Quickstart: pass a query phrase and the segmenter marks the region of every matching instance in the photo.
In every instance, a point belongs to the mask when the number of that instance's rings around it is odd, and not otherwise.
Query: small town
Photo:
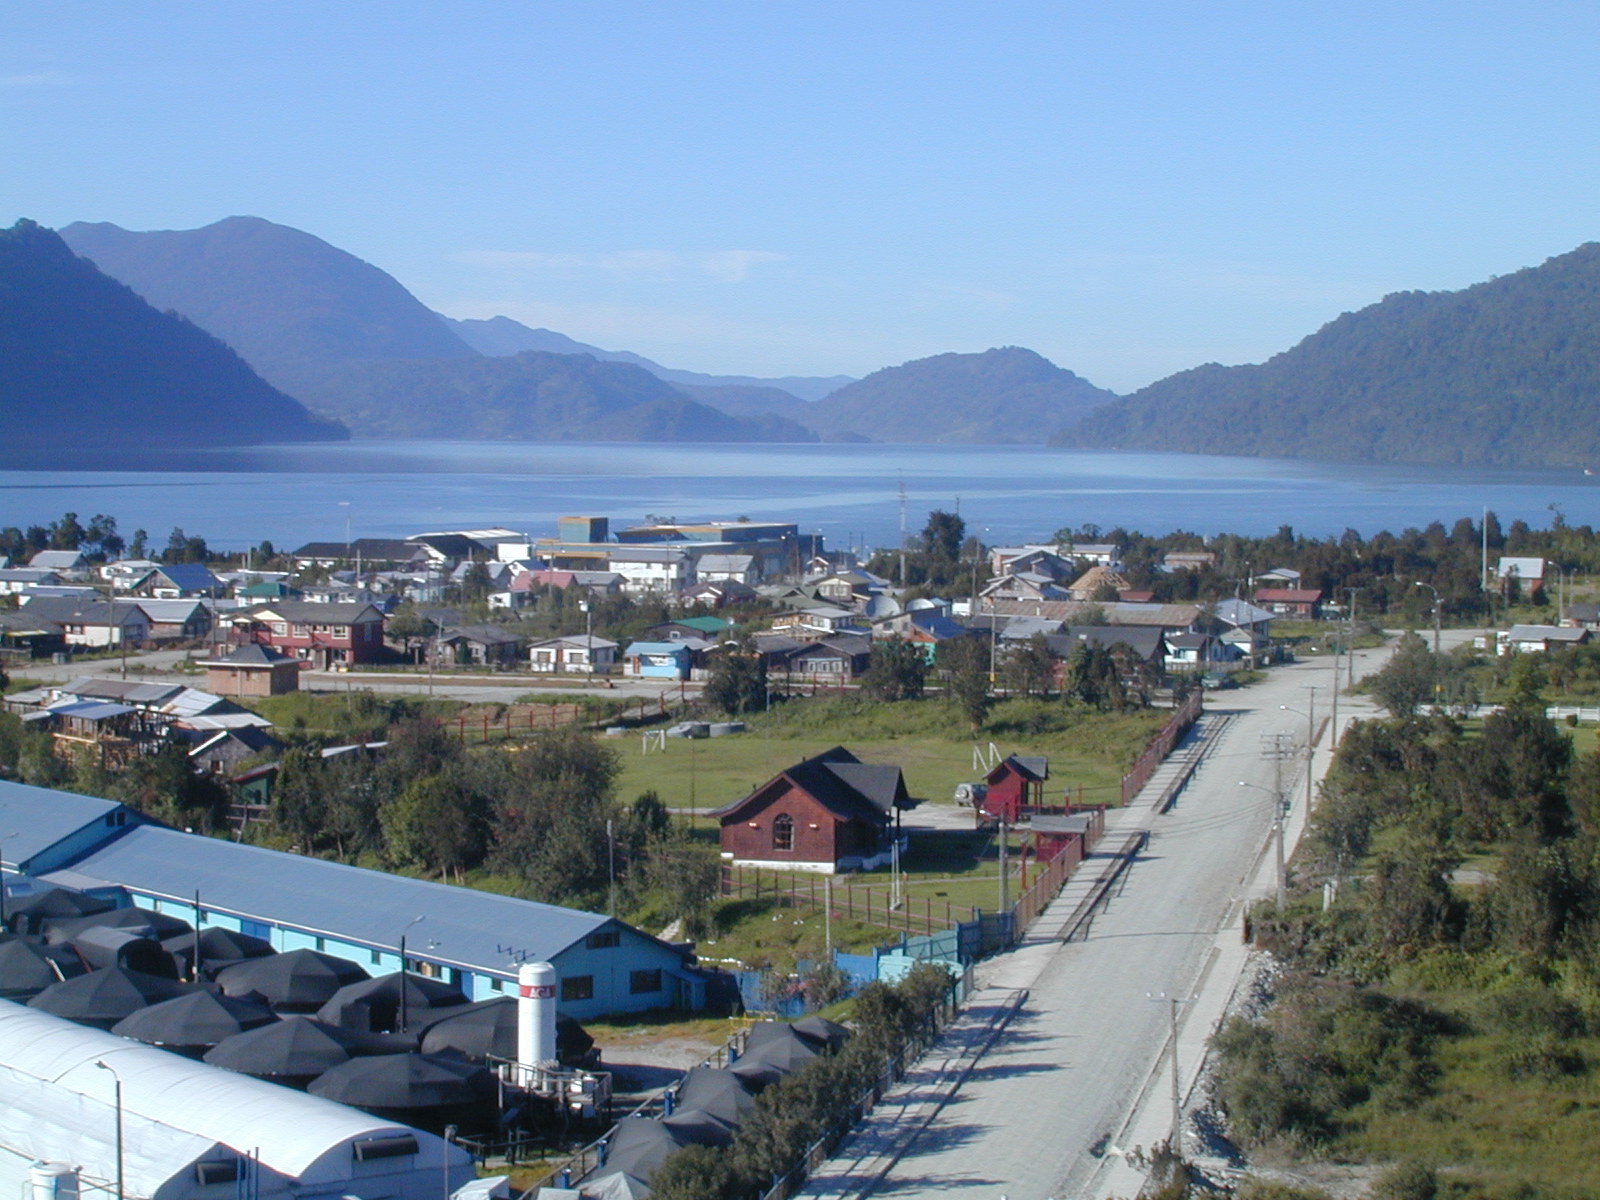
[[[0,1200],[1596,1200],[1600,1173],[1600,175],[1584,134],[1600,104],[1600,6],[1392,4],[633,2],[231,4],[71,2],[9,6],[0,58],[7,212],[0,216]]]
[[[347,1141],[348,1169],[412,1195],[431,1177],[481,1174],[505,1196],[744,1194],[734,1170],[772,1196],[845,1194],[889,1155],[870,1110],[899,1089],[936,1108],[918,1064],[931,1045],[979,1043],[1014,1020],[1043,946],[1080,944],[1121,915],[1177,899],[1149,857],[1221,781],[1245,836],[1228,850],[1256,900],[1230,903],[1235,930],[1206,1004],[1237,1005],[1295,894],[1341,886],[1296,848],[1340,733],[1374,709],[1481,722],[1502,693],[1589,676],[1600,605],[1583,599],[1598,544],[1589,531],[1466,524],[1341,548],[1300,538],[1175,540],[1088,529],[1017,547],[983,546],[953,513],[934,510],[921,532],[890,551],[834,551],[794,523],[564,518],[552,537],[495,527],[222,554],[175,529],[163,552],[123,543],[110,516],[2,531],[0,653],[8,680],[0,725],[0,858],[7,870],[0,977],[23,1040],[46,1038],[37,1010],[79,1023],[80,1065],[155,1072],[173,1092],[222,1088],[195,1073],[222,1069],[274,1084],[270,1102],[322,1159]],[[1158,1103],[1138,1155],[1099,1160],[1107,1181],[1221,1153],[1202,1131],[1220,1069],[1179,1038],[1170,1049],[1194,1081],[1163,1133]],[[842,1073],[804,1141],[757,1150],[764,1122],[803,1118],[751,1107],[766,1090],[813,1061]],[[300,1177],[266,1155],[247,1161],[189,1152],[188,1187]],[[28,1120],[42,1132],[97,1080],[87,1070],[38,1088]],[[350,1106],[348,1118],[294,1108],[305,1092]],[[1600,708],[1580,704],[1539,715],[1596,722]],[[734,1166],[697,1159],[735,1147]]]

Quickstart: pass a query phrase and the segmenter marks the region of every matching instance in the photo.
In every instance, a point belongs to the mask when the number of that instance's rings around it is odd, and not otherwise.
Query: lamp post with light
[[[1435,656],[1440,655],[1441,637],[1441,630],[1440,595],[1437,589],[1432,585],[1423,581],[1415,581],[1413,586],[1417,588],[1426,588],[1432,594],[1433,600],[1432,610],[1434,630],[1433,649]]]
[[[124,1116],[122,1094],[122,1082],[118,1073],[103,1060],[97,1060],[94,1065],[111,1073],[114,1081],[115,1131],[116,1187],[118,1200],[126,1200],[124,1141]]]
[[[1309,685],[1308,689],[1311,693],[1308,711],[1302,711],[1287,705],[1279,705],[1280,710],[1306,716],[1308,722],[1307,733],[1306,796],[1306,814],[1310,813],[1313,797],[1313,777],[1312,765],[1314,754],[1313,740],[1315,735],[1314,722],[1314,706],[1316,685]]]

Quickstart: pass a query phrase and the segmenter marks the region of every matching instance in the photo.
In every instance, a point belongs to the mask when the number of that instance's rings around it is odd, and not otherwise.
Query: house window
[[[592,975],[565,977],[561,982],[561,1001],[581,1001],[593,999],[594,994],[594,981]]]
[[[287,623],[283,622],[274,622],[272,628],[274,633],[281,636],[287,635],[288,629]]]
[[[648,969],[630,971],[630,994],[637,995],[659,993],[662,989],[662,973],[660,969]]]
[[[496,993],[503,993],[504,989],[505,981],[499,978],[492,978],[490,981],[490,989]]]
[[[592,933],[586,940],[586,948],[593,950],[617,947],[620,943],[620,932],[614,929]]]
[[[794,834],[794,824],[793,819],[787,812],[776,816],[773,825],[773,849],[777,851],[789,851],[793,850]]]
[[[349,627],[342,625],[332,627],[332,635],[338,637],[346,637],[349,633]]]

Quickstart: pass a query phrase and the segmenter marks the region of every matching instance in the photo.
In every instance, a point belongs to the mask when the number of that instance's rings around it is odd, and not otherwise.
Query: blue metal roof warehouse
[[[562,977],[561,1011],[581,1020],[607,1013],[666,1006],[701,1007],[707,977],[691,965],[685,952],[606,916],[179,832],[146,822],[116,803],[0,781],[0,830],[27,830],[27,835],[0,839],[0,858],[52,883],[87,890],[122,888],[136,903],[195,921],[197,892],[201,926],[218,925],[266,937],[280,950],[310,947],[355,960],[375,974],[399,969],[399,939],[404,932],[410,967],[458,983],[471,999],[483,999],[508,989],[524,961],[551,961]]]

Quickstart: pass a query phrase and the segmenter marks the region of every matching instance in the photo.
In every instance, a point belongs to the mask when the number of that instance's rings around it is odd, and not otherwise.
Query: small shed
[[[298,691],[301,662],[265,644],[246,643],[219,657],[201,661],[207,672],[207,689],[220,695],[243,696],[269,696]]]
[[[991,818],[1015,825],[1020,821],[1025,809],[1043,805],[1043,784],[1049,778],[1047,757],[1011,755],[995,766],[985,777],[987,788],[981,811]]]
[[[1073,861],[1081,861],[1098,834],[1097,819],[1104,820],[1100,813],[1074,813],[1067,815],[1035,816],[1030,823],[1035,857],[1041,863],[1050,862],[1065,853],[1075,856]]]
[[[659,642],[639,641],[631,644],[623,654],[626,674],[647,678],[659,678],[683,680],[689,678],[692,666],[692,648],[684,642]]]

